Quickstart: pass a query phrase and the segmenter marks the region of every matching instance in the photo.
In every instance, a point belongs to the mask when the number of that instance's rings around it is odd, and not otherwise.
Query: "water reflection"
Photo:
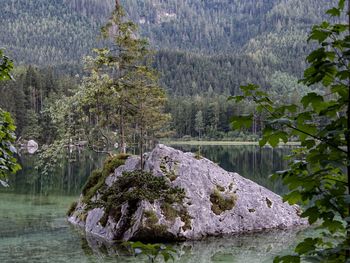
[[[141,258],[128,257],[125,251],[114,245],[108,244],[90,236],[86,236],[81,230],[71,226],[66,222],[65,213],[71,202],[75,201],[91,171],[101,165],[105,156],[89,152],[82,152],[74,156],[76,162],[61,161],[60,166],[53,174],[47,177],[42,177],[35,169],[36,156],[22,156],[21,161],[23,169],[19,174],[10,178],[10,185],[8,189],[0,188],[0,248],[1,262],[129,262],[146,262]],[[239,236],[228,238],[214,238],[199,242],[188,242],[175,245],[179,252],[176,262],[271,262],[273,257],[291,247],[300,234],[296,230],[291,231],[279,231],[250,235]],[[272,182],[268,177],[273,171],[285,168],[287,162],[282,159],[289,153],[290,148],[273,149],[251,146],[203,146],[201,150],[202,155],[220,164],[224,169],[237,172],[278,193],[284,192],[281,182]],[[187,146],[173,146],[182,150],[196,152],[199,147]]]
[[[37,155],[22,155],[19,160],[23,169],[15,175],[10,177],[9,183],[10,187],[7,189],[0,188],[0,192],[12,192],[17,194],[46,195],[79,195],[82,187],[85,183],[91,171],[101,166],[106,155],[99,154],[89,151],[85,151],[81,152],[75,152],[73,156],[69,159],[58,160],[58,166],[55,170],[54,173],[47,176],[44,176],[35,169],[37,159]]]
[[[189,263],[195,263],[199,262],[203,263],[220,262],[243,262],[247,263],[254,262],[272,262],[274,257],[284,251],[286,252],[292,248],[296,239],[300,239],[303,234],[303,231],[293,230],[279,231],[275,230],[258,234],[250,234],[232,237],[222,238],[210,238],[205,240],[192,242],[186,242],[172,245],[177,251],[176,262]],[[108,243],[95,237],[87,235],[81,242],[82,249],[88,257],[94,255],[100,258],[104,258],[104,262],[115,257],[116,262],[139,262],[146,259],[141,256],[137,258],[132,258],[123,246],[115,244]]]

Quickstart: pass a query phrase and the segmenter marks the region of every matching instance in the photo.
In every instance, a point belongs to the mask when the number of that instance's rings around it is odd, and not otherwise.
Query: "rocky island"
[[[283,229],[306,224],[306,220],[300,218],[300,208],[283,202],[280,196],[261,186],[235,173],[226,171],[211,161],[192,153],[187,153],[159,144],[153,151],[145,155],[144,166],[144,172],[139,171],[141,167],[140,158],[136,156],[119,155],[108,158],[102,169],[93,172],[83,189],[79,200],[72,205],[68,212],[68,221],[85,229],[86,232],[97,236],[109,241],[126,241],[130,240],[151,241],[175,241],[198,240],[211,236],[223,236],[278,228]]]

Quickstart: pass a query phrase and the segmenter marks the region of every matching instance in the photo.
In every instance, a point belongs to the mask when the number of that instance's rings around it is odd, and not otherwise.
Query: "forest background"
[[[177,139],[189,139],[193,137],[214,140],[256,140],[261,134],[262,126],[260,113],[255,113],[253,126],[247,131],[230,131],[230,116],[255,112],[254,104],[227,101],[228,96],[240,95],[240,86],[249,83],[256,83],[269,93],[274,100],[286,103],[295,102],[310,91],[308,87],[297,83],[306,67],[305,57],[313,47],[305,42],[311,26],[321,21],[327,8],[333,5],[332,1],[321,6],[316,0],[307,1],[275,0],[259,1],[251,0],[225,1],[188,1],[133,0],[121,1],[129,18],[139,24],[141,37],[147,38],[155,51],[153,66],[160,74],[161,85],[165,88],[169,98],[165,109],[172,117],[167,135]],[[1,11],[0,18],[0,46],[15,62],[14,81],[0,83],[0,107],[10,112],[14,118],[17,128],[17,137],[23,139],[33,139],[46,144],[51,143],[56,135],[56,128],[47,110],[56,100],[71,93],[87,73],[84,69],[83,58],[92,53],[92,48],[105,46],[108,42],[100,37],[100,28],[107,21],[114,6],[114,0],[101,1],[93,0],[62,0],[51,2],[44,1],[0,0]]]

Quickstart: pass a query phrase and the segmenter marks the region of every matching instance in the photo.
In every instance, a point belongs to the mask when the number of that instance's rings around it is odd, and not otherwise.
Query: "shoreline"
[[[188,141],[176,141],[170,140],[168,141],[161,141],[162,144],[171,145],[182,145],[207,146],[259,146],[259,142],[255,141],[192,141],[194,140]],[[280,143],[279,146],[299,146],[302,144],[299,142],[290,142],[286,143]]]

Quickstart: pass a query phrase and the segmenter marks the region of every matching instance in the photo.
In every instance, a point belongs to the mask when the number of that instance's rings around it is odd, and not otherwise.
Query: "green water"
[[[90,153],[82,153],[75,156],[76,162],[62,162],[62,167],[45,179],[34,172],[35,157],[27,156],[22,158],[23,172],[11,177],[10,183],[11,187],[7,189],[0,188],[0,262],[123,262],[148,262],[141,258],[136,258],[126,255],[125,251],[121,250],[115,246],[108,245],[90,236],[86,236],[82,231],[68,224],[65,219],[65,213],[71,202],[76,200],[90,172],[101,164],[103,157]],[[225,238],[214,238],[199,242],[188,242],[180,244],[173,244],[178,252],[176,262],[271,262],[275,255],[288,252],[304,233],[298,230],[278,231]],[[283,169],[287,163],[282,159],[290,151],[289,147],[274,150],[267,148],[263,149],[253,146],[206,146],[201,148],[201,154],[220,164],[225,169],[237,172],[267,187],[276,192],[281,193],[285,191],[280,182],[272,183],[267,176],[275,170]],[[178,146],[179,149],[197,151],[197,147]]]

